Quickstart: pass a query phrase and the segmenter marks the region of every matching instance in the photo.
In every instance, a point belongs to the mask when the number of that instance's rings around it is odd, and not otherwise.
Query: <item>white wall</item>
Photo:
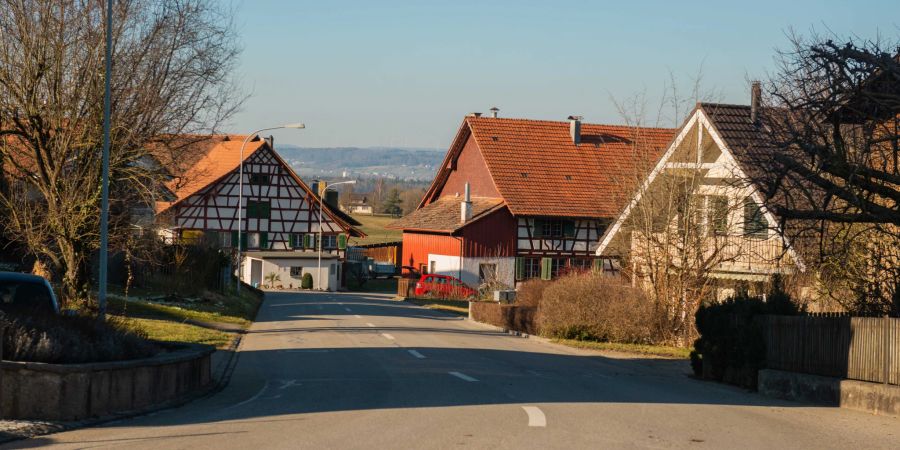
[[[301,284],[302,275],[309,272],[312,276],[314,289],[319,289],[319,282],[318,261],[314,259],[301,258],[293,259],[279,259],[264,259],[262,275],[264,285],[266,275],[273,272],[279,275],[281,281],[276,283],[288,289],[292,284],[294,289],[298,289]],[[340,285],[339,273],[341,269],[339,260],[322,258],[321,282],[328,291],[336,291]],[[250,260],[255,258],[246,256],[242,270],[243,276],[242,280],[248,282],[250,278]],[[302,272],[296,277],[291,276],[291,267],[302,267]],[[330,266],[334,266],[330,273]]]
[[[474,288],[478,288],[481,283],[479,276],[479,268],[480,264],[495,264],[503,282],[513,288],[515,281],[515,257],[464,257],[433,254],[428,254],[428,270],[431,271],[432,261],[435,262],[435,266],[434,273],[441,275],[446,275],[458,278],[464,283]]]

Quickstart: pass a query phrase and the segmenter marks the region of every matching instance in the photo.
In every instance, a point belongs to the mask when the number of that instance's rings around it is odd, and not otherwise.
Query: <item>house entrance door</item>
[[[250,285],[256,287],[260,286],[262,283],[262,260],[251,259],[251,264]]]

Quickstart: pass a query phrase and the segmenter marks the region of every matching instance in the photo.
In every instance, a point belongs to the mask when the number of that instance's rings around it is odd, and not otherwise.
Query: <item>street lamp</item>
[[[317,240],[318,256],[317,285],[319,289],[323,291],[321,281],[321,272],[322,242],[322,218],[324,206],[323,201],[326,191],[335,186],[345,184],[355,184],[357,180],[348,180],[350,181],[345,181],[333,183],[326,183],[326,187],[319,193],[320,210],[318,216],[319,221],[318,226],[318,238]]]
[[[280,126],[270,127],[257,130],[249,134],[244,140],[240,148],[239,179],[239,199],[237,207],[238,236],[237,243],[237,265],[236,292],[240,294],[242,258],[242,250],[241,246],[242,240],[242,221],[243,199],[243,183],[244,149],[247,143],[255,136],[262,132],[280,129],[305,129],[304,123],[290,123]]]

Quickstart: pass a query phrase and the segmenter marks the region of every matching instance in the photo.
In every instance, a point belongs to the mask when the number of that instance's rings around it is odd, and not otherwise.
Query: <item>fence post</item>
[[[883,326],[882,325],[883,335],[883,365],[884,363],[883,372],[883,384],[889,384],[891,363],[890,340],[890,333],[891,327],[889,315],[884,315],[882,320]]]

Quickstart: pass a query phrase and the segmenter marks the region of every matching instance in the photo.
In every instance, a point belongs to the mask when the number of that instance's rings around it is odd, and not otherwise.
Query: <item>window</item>
[[[220,232],[218,234],[219,240],[219,244],[221,248],[229,248],[233,246],[233,241],[234,237],[233,237],[231,232]]]
[[[262,201],[248,200],[246,207],[246,217],[249,219],[269,219],[271,211],[270,203],[268,200]]]
[[[302,276],[303,272],[302,267],[290,267],[290,276],[293,278],[302,278]]]
[[[573,258],[570,263],[570,269],[580,271],[589,271],[592,267],[593,259],[585,258]]]
[[[524,278],[526,279],[539,278],[541,275],[540,258],[524,258]]]
[[[759,204],[758,204],[748,197],[744,203],[744,234],[748,236],[759,238],[766,238],[768,233],[768,223]]]
[[[299,233],[291,234],[290,247],[296,249],[304,247],[304,235]]]
[[[263,173],[251,173],[249,177],[249,184],[254,185],[270,185],[270,175]]]
[[[333,249],[337,248],[337,235],[322,235],[322,249]]]
[[[564,274],[568,265],[568,258],[553,258],[551,266],[551,278],[557,278],[559,275]]]
[[[707,196],[708,231],[710,235],[723,235],[728,233],[728,210],[729,206],[727,196]]]
[[[479,264],[479,279],[481,283],[498,281],[496,278],[497,266],[496,264]]]
[[[247,248],[252,249],[256,249],[260,248],[261,242],[261,238],[260,233],[256,232],[247,233]]]
[[[534,219],[533,232],[534,237],[541,238],[575,237],[575,222],[571,220],[566,220],[554,219],[550,220],[540,219]]]

